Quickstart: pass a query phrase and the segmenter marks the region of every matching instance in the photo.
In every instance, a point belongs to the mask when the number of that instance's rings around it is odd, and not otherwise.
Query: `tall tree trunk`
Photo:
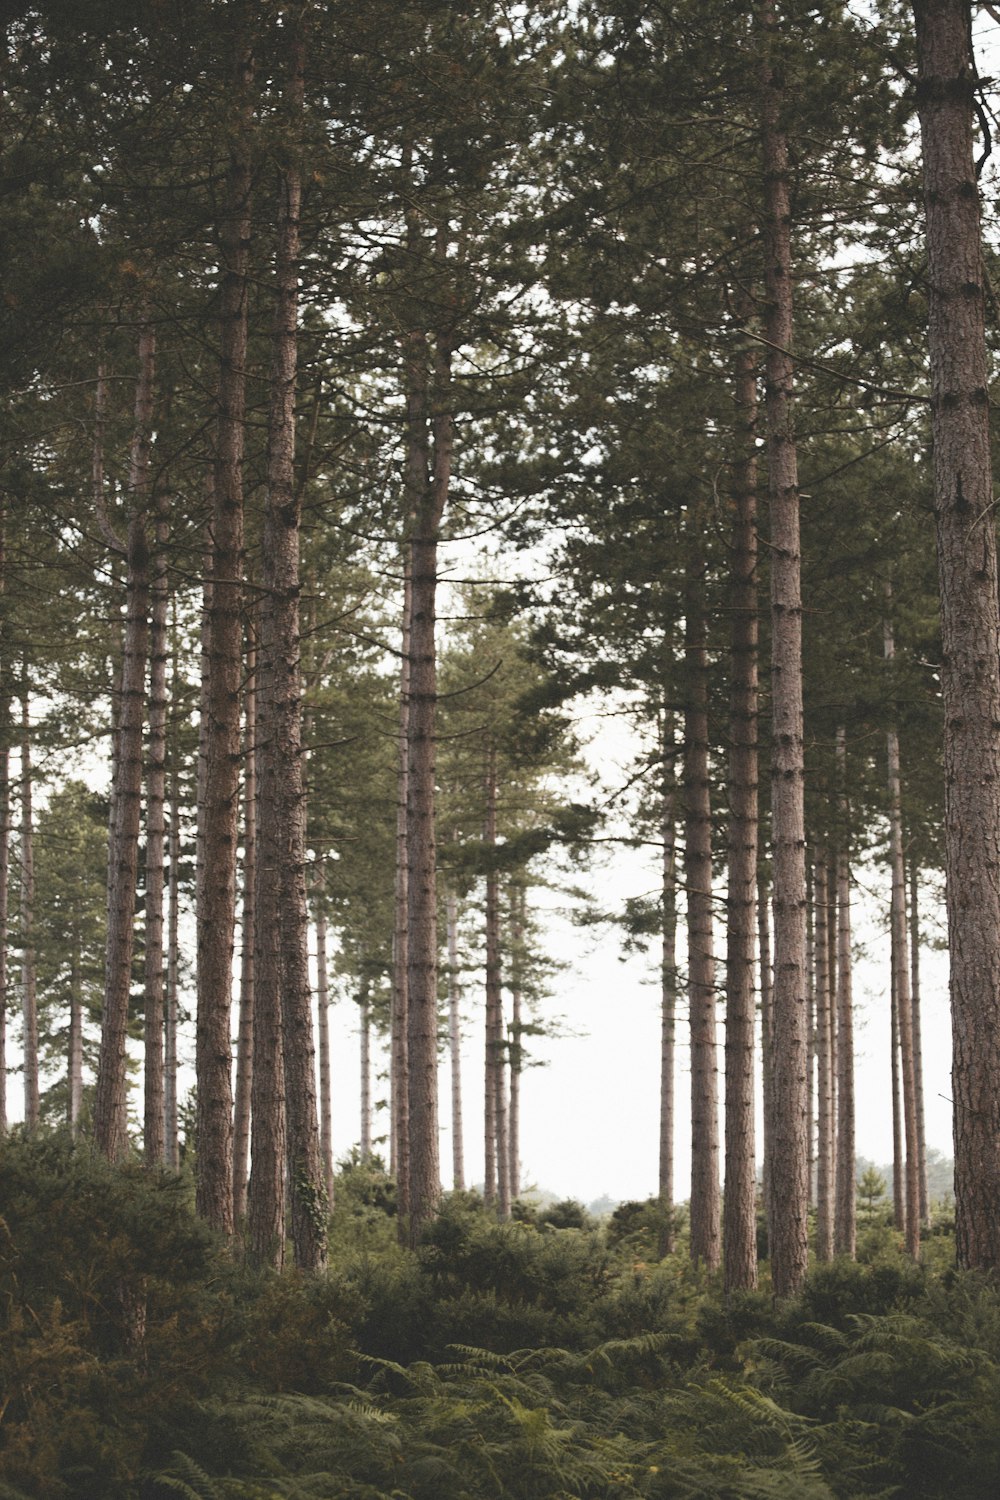
[[[692,516],[687,543],[689,554],[685,582],[685,736],[684,759],[685,873],[687,890],[688,963],[691,1049],[691,1256],[713,1271],[719,1264],[721,1245],[719,1170],[718,1071],[716,1028],[708,726],[708,689],[704,607],[705,568],[698,544],[700,517]]]
[[[35,879],[34,872],[33,772],[31,752],[30,704],[25,663],[22,672],[21,695],[21,750],[20,821],[21,869],[20,894],[22,1030],[24,1121],[27,1131],[37,1129],[40,1111],[36,969],[34,934]]]
[[[79,1133],[83,1091],[83,1007],[80,942],[78,935],[74,934],[70,974],[70,1009],[67,1054],[67,1123],[72,1138],[76,1139]]]
[[[840,783],[840,843],[837,853],[837,932],[838,936],[837,973],[837,1102],[836,1187],[834,1248],[837,1255],[854,1258],[856,1250],[855,1080],[854,1075],[852,962],[852,936],[848,840],[850,823],[847,793],[846,731],[839,727],[836,739],[838,771]]]
[[[254,911],[257,843],[256,832],[257,800],[256,645],[253,624],[248,631],[244,696],[244,748],[243,845],[241,931],[241,954],[233,1140],[233,1187],[234,1221],[237,1225],[246,1219],[251,1125],[252,1086],[254,1064],[254,1020],[255,932]]]
[[[332,1092],[329,1018],[328,947],[327,921],[324,907],[325,883],[322,858],[317,860],[314,888],[316,895],[314,922],[316,937],[317,998],[317,1033],[319,1060],[319,1121],[320,1151],[324,1183],[328,1205],[333,1205],[334,1169],[332,1127]]]
[[[725,1076],[725,1185],[723,1236],[725,1289],[753,1289],[757,1284],[754,1071],[757,831],[758,821],[758,647],[755,429],[757,408],[756,355],[749,345],[736,354],[735,397],[739,423],[739,455],[734,474],[734,507],[731,574],[731,657],[728,857]]]
[[[233,9],[231,82],[234,102],[220,236],[220,285],[218,414],[212,488],[211,558],[205,627],[207,657],[201,717],[203,739],[198,824],[196,1075],[198,1148],[197,1209],[223,1235],[233,1232],[232,966],[235,930],[240,760],[240,692],[242,672],[243,468],[248,334],[249,254],[253,176],[251,154],[253,59],[244,6]]]
[[[507,1135],[507,1106],[506,1102],[500,930],[500,889],[498,873],[492,863],[487,870],[485,885],[485,999],[486,1021],[485,1072],[486,1163],[487,1167],[484,1199],[489,1207],[495,1204],[501,1221],[510,1216],[509,1147]],[[488,859],[492,860],[496,847],[497,778],[495,749],[491,746],[487,754],[486,781],[486,816],[484,832],[484,845]]]
[[[662,851],[660,872],[661,894],[660,934],[660,1068],[658,1194],[661,1222],[658,1248],[661,1258],[674,1251],[674,1142],[676,1014],[678,1001],[676,867],[676,779],[673,717],[664,711],[661,722],[661,829]]]
[[[911,989],[911,1004],[913,1020],[914,1076],[917,1110],[917,1133],[919,1160],[920,1215],[922,1223],[930,1225],[930,1209],[928,1183],[922,1048],[920,972],[919,869],[916,859],[911,857],[909,872],[909,902]]]
[[[12,729],[10,714],[10,653],[6,590],[7,556],[7,497],[0,492],[0,1139],[6,1134],[8,1126],[7,1081],[7,1010],[9,998],[9,931],[11,806],[10,785],[10,737]]]
[[[464,1149],[462,1107],[460,986],[458,948],[458,905],[455,890],[449,886],[446,897],[446,912],[448,955],[449,1045],[451,1084],[451,1121],[453,1169],[453,1189],[461,1192],[465,1186]],[[512,1072],[512,1089],[514,1085],[514,1076]]]
[[[816,1204],[817,1208],[816,1253],[819,1260],[826,1261],[832,1258],[834,1241],[835,1173],[835,1136],[834,1011],[829,962],[828,924],[832,916],[827,883],[828,864],[825,849],[817,849],[814,865],[814,907],[815,915],[817,1098],[818,1104]]]
[[[409,1087],[407,1041],[408,1019],[408,858],[407,839],[409,788],[410,647],[412,612],[411,566],[408,539],[404,547],[400,688],[393,952],[390,1052],[390,1168],[396,1180],[399,1230],[402,1237],[408,1235],[409,1212]],[[415,441],[408,431],[408,490],[414,487]]]
[[[260,605],[258,862],[255,907],[255,1015],[280,1010],[286,1106],[288,1177],[291,1205],[291,1233],[297,1267],[314,1272],[326,1263],[326,1195],[320,1148],[308,960],[308,921],[306,887],[306,819],[302,753],[299,547],[301,505],[295,481],[295,389],[296,385],[301,172],[294,158],[282,172],[279,192],[275,322],[272,355],[267,494],[263,530],[262,600]],[[305,44],[300,23],[291,44],[291,70],[285,96],[294,122],[302,110]],[[255,1074],[270,1061],[255,1048]],[[255,1111],[253,1155],[258,1140]]]
[[[363,967],[359,982],[360,1040],[360,1153],[362,1161],[368,1161],[372,1154],[371,1043],[370,979]]]
[[[112,822],[109,853],[108,920],[103,1021],[94,1115],[95,1142],[108,1159],[118,1160],[127,1150],[126,1041],[131,981],[142,796],[146,666],[149,647],[150,561],[145,518],[149,487],[155,372],[155,333],[146,322],[140,329],[134,427],[128,485],[133,509],[125,545],[127,606],[112,804]]]
[[[899,1029],[906,1164],[905,1231],[907,1252],[916,1260],[920,1252],[920,1202],[916,1088],[907,922],[899,738],[894,726],[887,731],[887,759],[890,838],[891,892],[890,912],[891,934],[891,960],[895,976],[894,987]],[[887,613],[884,625],[884,655],[890,665],[895,657],[894,637],[891,619]],[[885,584],[887,608],[891,607],[891,585]]]
[[[817,1189],[817,1110],[816,1106],[817,1082],[816,1076],[817,1050],[817,971],[815,869],[810,870],[807,858],[806,1000],[806,1053],[807,1059],[806,1098],[807,1166],[810,1202],[815,1208]]]
[[[973,162],[974,65],[968,0],[915,0],[918,68],[917,98],[921,129],[929,274],[929,331],[934,489],[942,611],[946,802],[946,873],[952,1012],[956,1227],[956,1256],[961,1267],[992,1270],[1000,1266],[1000,877],[1000,658],[997,569],[990,453],[984,295],[979,198]]]
[[[773,975],[770,920],[770,894],[765,867],[759,864],[757,880],[757,916],[760,1005],[762,1121],[763,1125],[762,1174],[762,1196],[768,1232],[768,1250],[770,1255],[770,1242],[773,1219],[773,1179],[772,1172],[774,1117],[773,1036]]]
[[[164,1038],[164,1132],[166,1165],[176,1170],[179,1166],[178,1113],[177,1087],[178,1071],[177,1038],[179,995],[180,799],[180,753],[175,738],[171,747],[170,790],[168,913],[167,918],[167,967]],[[172,676],[176,685],[177,668],[175,652]],[[176,641],[176,617],[172,633]]]
[[[407,341],[407,425],[414,478],[410,558],[412,601],[410,641],[407,818],[408,992],[409,1239],[415,1245],[440,1199],[437,1090],[437,963],[435,783],[436,744],[436,609],[438,539],[449,489],[454,445],[450,342],[441,331],[432,339],[433,394],[428,390],[428,340],[417,331]],[[443,232],[439,230],[437,256],[443,256]]]
[[[510,965],[511,1021],[509,1031],[509,1084],[508,1143],[510,1194],[512,1203],[520,1197],[521,1184],[520,1129],[520,1090],[524,1059],[523,1042],[523,973],[526,920],[527,889],[524,880],[515,880],[511,886],[510,913]]]
[[[806,936],[801,574],[797,461],[793,414],[793,295],[791,261],[791,219],[788,144],[781,122],[784,103],[783,82],[773,62],[778,24],[773,0],[759,0],[758,25],[761,47],[764,272],[765,276],[766,398],[770,515],[772,655],[772,818],[774,942],[773,1016],[774,1042],[773,1223],[771,1237],[771,1280],[777,1297],[793,1295],[802,1283],[807,1266],[806,1011]]]
[[[157,498],[151,602],[148,745],[146,773],[146,869],[144,982],[144,1152],[147,1165],[162,1165],[165,1152],[164,1067],[164,929],[166,750],[169,593],[165,550],[168,538],[168,497],[164,491]]]
[[[906,1211],[905,1174],[905,1152],[902,1111],[898,983],[898,970],[892,953],[890,959],[890,1088],[892,1112],[893,1172],[893,1227],[901,1234],[905,1233]]]

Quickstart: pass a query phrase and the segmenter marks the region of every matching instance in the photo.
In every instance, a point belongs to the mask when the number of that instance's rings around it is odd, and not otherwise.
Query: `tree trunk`
[[[362,1161],[368,1161],[372,1154],[371,1050],[371,1026],[370,983],[368,974],[362,968],[359,996],[360,1028],[360,1152]]]
[[[329,1021],[328,944],[326,912],[323,905],[325,889],[322,859],[318,859],[314,884],[316,895],[314,923],[316,936],[317,997],[317,1032],[319,1059],[319,1122],[320,1152],[327,1203],[333,1208],[334,1170],[332,1124],[332,1089]]]
[[[412,601],[410,641],[407,816],[408,971],[409,1241],[415,1245],[424,1226],[435,1212],[440,1196],[437,1091],[437,953],[435,791],[436,733],[436,607],[438,538],[449,489],[454,443],[450,345],[442,334],[435,335],[431,355],[434,377],[433,402],[428,410],[428,339],[417,331],[407,341],[407,429],[413,475],[410,562]]]
[[[12,728],[10,714],[10,651],[6,591],[6,556],[7,498],[0,493],[0,1139],[6,1134],[8,1127],[7,1082],[7,1010],[9,999],[9,931],[11,807],[10,784],[10,737]]]
[[[168,540],[167,495],[158,495],[155,529],[156,551],[153,564],[150,642],[149,719],[146,777],[146,860],[144,993],[144,1154],[147,1165],[162,1165],[165,1151],[164,1067],[164,925],[167,684],[169,597],[165,548]]]
[[[453,1176],[453,1189],[461,1192],[465,1187],[464,1150],[462,1110],[460,985],[459,981],[457,897],[453,888],[449,887],[446,898],[448,962],[449,1036],[449,1047],[451,1082],[451,1109]],[[512,1071],[512,1090],[514,1086],[514,1076]]]
[[[901,1234],[905,1233],[906,1210],[905,1187],[905,1153],[902,1117],[900,1048],[898,984],[898,970],[892,953],[890,959],[890,1086],[892,1113],[893,1168],[893,1227]]]
[[[961,1267],[994,1271],[1000,1264],[1000,799],[1000,664],[996,546],[993,515],[979,197],[973,162],[974,65],[968,0],[917,0],[918,106],[921,127],[929,272],[929,331],[934,489],[942,611],[946,802],[946,875],[952,1008],[956,1226],[956,1256]]]
[[[895,979],[893,987],[898,1015],[906,1161],[905,1232],[907,1252],[916,1260],[920,1256],[920,1214],[919,1155],[913,1033],[913,1019],[907,929],[899,737],[894,726],[887,733],[887,759],[890,838],[891,892],[890,912],[891,934],[891,958]],[[884,624],[884,652],[887,662],[892,663],[895,654],[894,637],[891,620],[887,614]],[[887,581],[885,588],[887,605],[891,605],[891,588]]]
[[[758,865],[757,906],[761,1049],[761,1079],[763,1136],[762,1165],[762,1194],[768,1233],[768,1250],[770,1254],[770,1240],[773,1221],[773,1202],[772,1179],[774,1089],[773,1066],[773,976],[770,921],[770,894],[764,865]]]
[[[301,177],[297,164],[283,170],[279,191],[275,329],[273,334],[267,494],[263,530],[262,598],[260,607],[258,860],[255,905],[255,1014],[279,1010],[283,1054],[292,1239],[297,1267],[312,1272],[325,1266],[327,1205],[319,1138],[308,958],[308,921],[306,887],[306,824],[302,745],[299,604],[300,501],[295,483],[295,413]],[[292,42],[291,74],[285,97],[296,118],[302,109],[304,45],[301,30]],[[270,1060],[255,1049],[255,1075]]]
[[[730,596],[731,622],[730,651],[731,657],[728,856],[725,1075],[725,1116],[724,1277],[726,1290],[751,1290],[757,1285],[756,1220],[756,1176],[754,1110],[755,951],[758,800],[758,652],[756,495],[757,473],[754,440],[757,407],[756,357],[752,346],[738,351],[735,376],[735,398],[739,419],[739,456],[734,475],[734,507]]]
[[[521,1184],[520,1129],[520,1089],[524,1058],[523,1039],[523,974],[525,934],[527,923],[527,888],[524,880],[515,880],[511,888],[510,954],[511,1022],[509,1030],[509,1050],[510,1066],[508,1125],[508,1139],[510,1194],[512,1203],[520,1197]]]
[[[253,56],[241,10],[235,11],[231,81],[234,101],[220,238],[220,286],[218,415],[212,489],[211,566],[205,627],[207,656],[201,716],[204,758],[199,777],[203,791],[198,810],[197,967],[198,1002],[196,1036],[198,1166],[197,1210],[222,1234],[233,1232],[232,968],[235,929],[240,761],[240,692],[242,672],[243,468],[248,335],[249,255],[253,177],[251,155]]]
[[[661,1258],[674,1251],[674,1139],[676,1014],[678,1000],[676,870],[676,778],[673,716],[663,713],[661,725],[661,762],[662,766],[661,811],[662,856],[661,860],[660,1059],[658,1192],[661,1222],[658,1250]]]
[[[923,1224],[930,1225],[930,1210],[928,1186],[922,1048],[920,988],[920,969],[919,878],[919,869],[916,859],[911,859],[909,874],[909,909],[911,982],[911,1004],[913,1020],[914,1076],[917,1110],[917,1133],[919,1160],[920,1217]]]
[[[816,1166],[816,1253],[819,1260],[828,1262],[833,1256],[835,1203],[834,1013],[829,966],[828,926],[831,909],[827,883],[828,866],[825,849],[817,849],[814,865],[815,953],[816,957],[816,1031],[818,1120]]]
[[[691,1056],[692,1157],[691,1162],[691,1256],[713,1271],[719,1264],[721,1245],[719,1172],[718,1069],[716,1033],[710,790],[708,755],[708,690],[704,608],[705,568],[698,544],[701,520],[692,515],[687,540],[689,554],[685,582],[685,741],[683,766]]]
[[[409,1213],[409,1087],[407,1041],[408,1019],[408,859],[407,836],[409,795],[410,648],[412,612],[411,566],[408,540],[405,549],[401,650],[396,842],[390,1056],[390,1168],[396,1180],[399,1230],[402,1237],[408,1235]],[[408,456],[410,470],[415,466],[413,438],[408,434]],[[407,483],[411,488],[414,482],[410,473]]]
[[[149,646],[150,562],[145,520],[149,484],[154,392],[155,334],[147,322],[140,331],[133,435],[128,485],[133,509],[125,547],[127,606],[114,777],[109,862],[108,920],[103,1024],[95,1101],[94,1130],[96,1144],[110,1160],[118,1160],[127,1150],[126,1043],[131,980],[142,795],[146,665]]]
[[[842,727],[837,732],[837,756],[840,784],[840,845],[837,855],[837,932],[838,936],[837,973],[837,1135],[836,1154],[835,1253],[853,1259],[856,1252],[856,1184],[852,961],[852,938],[848,841],[849,813],[847,794],[846,733]]]
[[[74,945],[71,961],[70,984],[70,1009],[67,1054],[67,1122],[71,1137],[75,1140],[79,1133],[83,1091],[83,1009],[80,948],[79,938],[74,934]]]
[[[499,1218],[504,1222],[510,1215],[509,1146],[507,1134],[507,1106],[505,1082],[504,1034],[500,940],[500,893],[498,873],[492,863],[487,870],[485,885],[485,993],[486,1028],[485,1067],[486,1169],[484,1200],[488,1206],[496,1206]],[[484,845],[488,859],[492,859],[496,846],[496,753],[491,746],[487,755]]]
[[[801,573],[797,460],[793,415],[791,223],[788,144],[781,122],[784,100],[783,83],[771,60],[778,27],[773,0],[761,0],[759,11],[761,54],[763,167],[767,441],[770,508],[772,658],[772,818],[774,942],[773,1015],[774,1040],[773,1221],[771,1239],[771,1272],[775,1296],[786,1297],[798,1291],[806,1272],[808,1183],[806,1118],[806,935]]]
[[[177,1079],[178,1073],[177,1036],[179,992],[180,799],[179,749],[175,741],[171,748],[169,850],[169,877],[167,931],[167,972],[164,1038],[164,1128],[166,1165],[176,1170],[179,1166]],[[173,674],[176,680],[176,659]],[[176,620],[173,633],[176,638]]]
[[[21,848],[20,915],[23,1083],[25,1128],[30,1132],[38,1127],[40,1106],[34,917],[35,888],[34,869],[33,775],[31,750],[30,704],[25,663],[22,671],[21,716],[20,842]]]
[[[248,634],[244,696],[244,746],[243,843],[240,989],[234,1106],[233,1151],[233,1185],[234,1223],[239,1224],[246,1219],[251,1125],[252,1085],[254,1065],[254,1016],[255,936],[254,907],[256,876],[257,757],[256,690],[256,645],[251,624]]]

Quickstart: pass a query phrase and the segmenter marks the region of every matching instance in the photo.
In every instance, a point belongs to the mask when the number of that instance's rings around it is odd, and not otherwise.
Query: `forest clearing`
[[[2,18],[0,391],[0,1500],[155,1500],[159,1497],[995,1497],[1000,1488],[1000,633],[990,416],[998,326],[994,82],[998,12],[963,0],[661,3],[653,0],[318,5],[314,0],[15,0]],[[555,917],[579,965],[592,944],[639,961],[656,1000],[658,1085],[656,1190],[601,1217],[531,1192],[525,1104],[534,1067],[576,1024]],[[890,1185],[866,1159],[858,1076],[860,961],[882,969],[891,1039],[881,1094],[894,1124]],[[953,1192],[931,1194],[926,1112],[928,957],[945,949],[950,1017]],[[332,1134],[334,1096],[350,1090],[358,1132],[346,1156]],[[330,1037],[334,1004],[359,1035],[352,1080]],[[568,1151],[583,1098],[553,1103]],[[621,987],[605,1003],[631,1027]]]

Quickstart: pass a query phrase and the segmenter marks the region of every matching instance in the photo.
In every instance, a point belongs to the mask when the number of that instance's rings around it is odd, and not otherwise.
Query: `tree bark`
[[[817,849],[814,864],[814,906],[815,916],[817,1099],[816,1208],[816,1252],[818,1260],[827,1261],[832,1258],[834,1246],[835,1192],[835,1123],[834,1012],[829,965],[828,926],[831,910],[827,881],[828,864],[825,849]]]
[[[408,1234],[409,1214],[409,1081],[407,1043],[408,1019],[408,859],[407,840],[409,789],[410,646],[412,611],[411,565],[408,539],[404,549],[399,722],[399,751],[397,783],[396,861],[394,903],[393,965],[390,1054],[390,1168],[396,1180],[399,1230],[403,1238]],[[408,429],[408,490],[414,487],[415,443]]]
[[[703,603],[706,572],[698,544],[700,517],[693,516],[687,537],[688,559],[685,580],[685,739],[683,772],[691,1060],[692,1157],[691,1162],[691,1257],[713,1271],[719,1265],[721,1246],[719,1171],[718,1069],[716,1030],[710,791],[708,753],[708,697],[706,627]]]
[[[771,542],[772,708],[772,818],[774,946],[773,1011],[774,1045],[774,1114],[773,1118],[771,1272],[776,1297],[791,1296],[800,1288],[807,1268],[808,1191],[806,1115],[806,935],[801,573],[797,460],[793,413],[793,301],[788,143],[781,122],[785,92],[772,57],[778,25],[773,0],[761,0],[758,13],[761,54],[766,362],[765,370]]]
[[[660,1059],[658,1197],[661,1214],[661,1225],[658,1248],[661,1258],[674,1251],[674,1145],[676,1017],[678,999],[677,936],[676,774],[673,717],[664,711],[661,721],[661,828],[662,850],[660,877],[661,886],[660,957]]]
[[[511,1019],[509,1031],[509,1075],[508,1144],[510,1188],[511,1203],[519,1199],[521,1186],[520,1131],[520,1092],[524,1058],[523,1039],[523,969],[526,922],[527,889],[523,880],[517,880],[511,885],[510,916],[510,965]]]
[[[458,952],[458,905],[455,890],[449,886],[446,897],[446,912],[448,955],[449,1045],[451,1083],[451,1108],[453,1187],[455,1191],[463,1191],[465,1186],[464,1149],[462,1107],[460,986]],[[512,1090],[514,1086],[514,1076],[512,1071]]]
[[[133,931],[141,818],[146,667],[149,648],[150,562],[145,516],[149,488],[155,372],[155,335],[148,321],[140,329],[134,423],[128,482],[132,511],[125,548],[127,606],[114,777],[109,862],[108,920],[103,1023],[95,1102],[94,1129],[96,1145],[111,1160],[118,1160],[127,1150],[126,1045],[134,935]]]
[[[773,1219],[773,1201],[772,1182],[774,1087],[773,1068],[773,977],[770,918],[770,893],[764,866],[759,864],[757,879],[757,915],[760,1006],[762,1118],[763,1126],[762,1171],[762,1191],[769,1246]]]
[[[302,745],[299,551],[301,506],[294,475],[301,172],[294,153],[280,175],[275,325],[273,334],[267,494],[263,525],[262,598],[260,607],[258,860],[255,905],[255,1014],[279,1010],[284,1070],[292,1244],[298,1268],[316,1272],[325,1266],[327,1202],[320,1148],[308,959],[308,920],[306,886],[306,820]],[[295,118],[302,110],[305,43],[300,26],[291,46],[291,73],[285,96]],[[255,1075],[269,1061],[255,1046]],[[257,1148],[255,1110],[253,1155]]]
[[[962,1267],[994,1271],[1000,1264],[1000,667],[996,542],[994,533],[979,197],[973,162],[973,118],[976,83],[968,0],[917,0],[918,107],[921,129],[929,274],[929,330],[934,490],[941,597],[945,734],[945,841],[952,1019],[957,1260]]]
[[[837,853],[837,932],[838,936],[837,971],[837,1102],[836,1187],[834,1248],[836,1254],[854,1259],[856,1251],[856,1182],[852,959],[852,937],[848,840],[849,812],[847,794],[846,731],[841,727],[837,732],[837,756],[840,784],[840,846]]]
[[[920,1217],[923,1224],[930,1225],[930,1210],[928,1185],[922,1047],[920,972],[919,869],[916,859],[911,859],[909,873],[909,926],[911,978],[911,1004],[913,1021],[914,1075],[917,1110],[917,1133],[919,1160]]]
[[[233,1140],[233,1185],[234,1223],[239,1224],[247,1218],[247,1207],[254,1055],[255,923],[254,919],[257,843],[256,830],[257,800],[256,643],[251,624],[248,635],[244,697],[244,748],[243,842],[241,932],[241,954]]]
[[[509,1144],[507,1133],[507,1103],[506,1099],[500,939],[500,894],[498,873],[491,863],[487,870],[485,885],[485,997],[486,1023],[485,1070],[486,1170],[484,1200],[488,1207],[495,1206],[500,1220],[505,1221],[510,1215]],[[485,781],[486,803],[484,842],[487,858],[491,860],[496,848],[496,820],[497,778],[495,749],[488,749]]]
[[[324,900],[325,885],[322,860],[318,858],[314,886],[316,897],[314,921],[316,937],[317,998],[317,1033],[319,1060],[319,1124],[320,1152],[324,1184],[328,1206],[333,1206],[334,1170],[332,1126],[332,1092],[329,1018],[328,945],[327,924]]]
[[[166,1166],[176,1170],[179,1166],[177,1079],[178,1075],[177,1038],[179,995],[180,802],[180,785],[179,750],[175,740],[171,747],[169,849],[169,875],[167,929],[167,968],[164,1035],[164,1129]],[[176,657],[173,674],[176,682]],[[176,619],[173,632],[176,639]]]
[[[148,748],[146,770],[146,865],[144,986],[144,1153],[147,1166],[163,1164],[165,1150],[164,1037],[164,929],[166,749],[169,592],[165,549],[168,538],[168,499],[165,491],[157,497],[155,529],[156,550],[154,554],[151,599]]]
[[[896,1002],[899,1031],[906,1169],[905,1214],[906,1251],[916,1260],[920,1256],[920,1204],[916,1085],[907,922],[899,738],[895,725],[887,732],[887,770],[890,836],[891,898],[890,904],[891,960],[895,976],[893,988]],[[894,636],[891,619],[887,613],[884,625],[884,655],[890,665],[895,655]],[[891,586],[886,582],[887,606],[891,605]]]
[[[368,974],[362,969],[359,994],[360,1031],[360,1153],[362,1161],[370,1160],[372,1153],[371,1049],[371,1025],[370,982]]]
[[[197,899],[197,1012],[196,1045],[198,1160],[196,1204],[201,1215],[225,1236],[233,1233],[232,969],[235,928],[240,764],[240,694],[242,671],[242,580],[244,545],[243,483],[252,179],[251,141],[254,59],[242,6],[234,11],[232,86],[234,102],[220,236],[220,363],[216,444],[212,489],[211,565],[205,626],[207,657],[201,716],[203,742],[198,827],[199,857]]]
[[[31,753],[30,704],[25,663],[22,673],[21,696],[20,836],[21,856],[20,910],[23,1088],[25,1129],[30,1132],[38,1127],[40,1110],[36,970],[34,931],[35,880],[34,875],[33,771]],[[124,1074],[121,1087],[124,1092]]]
[[[731,666],[728,787],[729,801],[725,1061],[725,1189],[723,1209],[724,1278],[726,1290],[751,1290],[757,1285],[754,1071],[757,834],[758,820],[758,651],[756,493],[757,475],[754,440],[757,408],[756,355],[750,346],[738,350],[735,374],[735,396],[739,425],[739,455],[734,474],[734,505],[730,596],[731,620],[730,652]]]
[[[72,1138],[76,1139],[79,1133],[83,1091],[83,1009],[80,950],[79,940],[75,938],[71,962],[70,983],[70,1009],[67,1054],[67,1123]]]
[[[5,495],[0,494],[0,1139],[6,1134],[8,1125],[7,1082],[7,1010],[9,999],[9,935],[11,802],[10,771],[11,700],[10,695],[10,653],[6,590],[7,558],[7,524],[8,502]]]

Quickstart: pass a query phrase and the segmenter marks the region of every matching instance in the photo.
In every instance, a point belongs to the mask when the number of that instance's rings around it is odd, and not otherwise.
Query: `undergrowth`
[[[766,1290],[727,1298],[681,1254],[655,1260],[656,1214],[633,1205],[608,1228],[569,1215],[496,1224],[472,1194],[452,1197],[416,1254],[397,1247],[391,1185],[369,1168],[347,1168],[332,1225],[333,1269],[322,1280],[248,1272],[195,1219],[186,1180],[129,1166],[113,1169],[85,1148],[45,1137],[0,1144],[0,1500],[270,1500],[283,1496],[338,1500],[634,1500],[768,1500],[898,1496],[908,1500],[986,1500],[1000,1493],[1000,1296],[992,1283],[946,1269],[939,1246],[931,1269],[902,1259],[891,1237],[867,1263],[817,1266],[796,1302],[775,1309]]]

